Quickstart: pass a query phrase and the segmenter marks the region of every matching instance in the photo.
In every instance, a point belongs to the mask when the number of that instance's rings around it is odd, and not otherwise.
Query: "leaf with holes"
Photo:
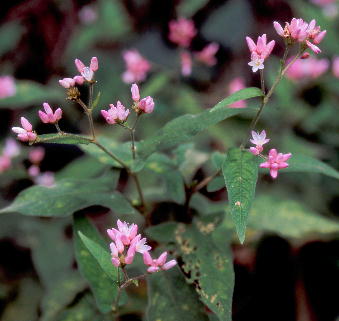
[[[220,320],[227,321],[232,321],[232,298],[234,282],[233,261],[231,252],[229,247],[225,243],[221,248],[214,240],[212,236],[217,224],[213,222],[198,221],[191,226],[180,224],[175,232],[175,238],[184,263],[183,268],[186,273],[186,277],[189,283],[194,284],[202,302],[219,317]]]
[[[198,297],[193,288],[186,283],[184,277],[178,268],[175,267],[170,270],[153,274],[149,276],[148,289],[149,298],[147,312],[147,320],[180,321],[178,320],[191,321],[206,321],[208,320],[207,316],[202,312],[203,308],[199,303]]]
[[[231,215],[236,227],[236,229],[240,242],[243,243],[245,239],[245,236],[247,220],[250,208],[254,198],[256,184],[258,176],[258,161],[256,157],[247,151],[242,149],[234,148],[235,149],[230,149],[223,164],[222,169],[228,194],[229,202],[231,209]]]

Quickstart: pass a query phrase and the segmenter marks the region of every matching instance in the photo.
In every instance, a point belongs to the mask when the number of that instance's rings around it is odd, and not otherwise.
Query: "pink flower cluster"
[[[28,168],[28,173],[31,178],[34,182],[35,184],[40,185],[47,187],[54,185],[55,181],[55,177],[53,172],[48,171],[41,173],[40,169],[40,165],[45,156],[45,151],[43,147],[36,147],[31,149],[29,153],[28,158],[32,165]]]
[[[0,99],[6,98],[15,95],[16,91],[15,81],[14,81],[13,77],[9,76],[1,76],[0,79]]]
[[[127,264],[132,264],[136,253],[139,253],[143,255],[145,265],[150,267],[146,270],[150,273],[154,273],[163,270],[168,270],[177,264],[176,260],[172,260],[166,263],[167,255],[167,251],[161,254],[158,259],[153,260],[149,253],[151,247],[146,244],[146,238],[142,238],[140,234],[138,234],[138,226],[135,224],[130,224],[117,220],[117,229],[113,228],[107,230],[107,233],[113,242],[110,243],[110,247],[112,259],[112,264],[116,267],[123,267]]]
[[[11,167],[12,163],[12,158],[18,156],[20,152],[20,148],[15,140],[14,140],[10,138],[6,139],[4,147],[0,156],[0,173],[1,173],[7,170]]]
[[[123,73],[122,78],[124,82],[129,84],[131,83],[144,81],[146,78],[149,71],[151,67],[150,63],[135,49],[131,49],[133,50],[128,50],[123,52],[123,58],[125,62],[126,67],[126,71]]]
[[[108,124],[122,124],[127,121],[127,119],[130,113],[130,110],[125,108],[125,107],[119,100],[116,105],[110,104],[110,110],[101,110],[101,114],[105,119]],[[146,113],[152,113],[154,109],[154,102],[152,97],[148,96],[140,100],[140,94],[139,89],[137,84],[133,84],[131,87],[132,100],[134,101],[133,107],[132,107],[137,114]]]
[[[45,102],[44,104],[43,102],[43,107],[45,111],[46,112],[44,112],[40,110],[38,112],[40,118],[43,123],[45,123],[56,124],[62,117],[62,110],[59,108],[56,109],[54,113],[53,111],[49,104]]]
[[[260,69],[264,69],[264,62],[266,58],[268,58],[272,51],[275,45],[275,41],[273,40],[267,43],[267,39],[266,34],[261,35],[263,36],[259,36],[256,44],[250,37],[246,37],[247,44],[251,54],[251,61],[247,64],[252,67],[252,71],[255,72]]]
[[[305,44],[315,53],[317,54],[321,52],[320,48],[316,46],[322,41],[326,34],[326,30],[322,31],[320,27],[316,25],[316,20],[313,19],[309,24],[302,19],[293,18],[290,23],[286,22],[284,29],[276,20],[273,24],[276,31],[279,35],[287,40],[292,43],[297,42]]]
[[[37,136],[37,135],[33,129],[32,125],[25,117],[21,117],[20,121],[22,126],[23,127],[14,127],[13,126],[12,131],[17,134],[17,137],[20,141],[25,142],[33,142],[36,140]]]
[[[177,18],[179,19],[170,21],[169,26],[169,40],[176,44],[180,47],[185,49],[189,47],[193,39],[197,33],[193,20],[182,18]],[[196,60],[208,66],[212,66],[216,64],[217,61],[215,57],[216,54],[219,49],[219,44],[213,42],[209,44],[207,44],[201,51],[193,53]],[[192,69],[192,54],[187,50],[185,50],[180,53],[181,68],[181,72],[183,76],[190,76]]]
[[[266,157],[261,154],[263,151],[263,145],[269,142],[271,140],[266,138],[266,133],[264,129],[260,134],[252,130],[252,139],[249,141],[256,146],[254,147],[250,147],[250,152],[255,155],[259,155],[262,157],[267,158],[265,162],[260,164],[260,168],[270,168],[270,174],[273,179],[277,178],[278,174],[278,170],[289,167],[287,161],[292,155],[291,153],[286,154],[278,153],[276,149],[271,149],[269,152],[268,157]]]
[[[300,80],[306,78],[310,78],[314,79],[317,78],[323,74],[327,71],[329,67],[329,63],[328,59],[318,59],[311,57],[309,58],[295,61],[289,68],[286,73],[286,75],[289,79],[296,80]]]
[[[98,61],[97,57],[92,57],[89,66],[85,66],[85,64],[79,59],[75,59],[75,65],[80,75],[77,75],[72,78],[64,78],[60,80],[59,79],[59,84],[63,87],[67,89],[68,89],[75,86],[76,85],[82,85],[85,81],[89,82],[93,82],[94,80],[94,73],[98,70],[99,66],[98,65]]]

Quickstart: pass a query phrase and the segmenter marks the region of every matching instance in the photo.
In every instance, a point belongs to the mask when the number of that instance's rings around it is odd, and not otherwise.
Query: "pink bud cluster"
[[[140,100],[140,96],[139,89],[137,84],[133,84],[131,87],[132,98],[134,102],[134,107],[133,105],[134,110],[138,113],[152,113],[154,109],[154,105],[155,105],[152,97],[148,96]]]
[[[130,84],[134,82],[140,82],[145,80],[149,71],[151,67],[149,61],[144,58],[136,49],[132,49],[123,52],[123,58],[125,62],[126,67],[126,71],[123,73],[122,78],[125,83]]]
[[[55,181],[55,177],[53,172],[48,171],[41,173],[40,169],[40,165],[45,156],[45,151],[43,147],[34,147],[29,153],[28,157],[29,161],[33,164],[28,168],[28,173],[31,178],[34,182],[35,184],[40,185],[47,187],[54,185]]]
[[[169,40],[176,44],[180,47],[186,49],[189,47],[193,39],[197,33],[193,20],[187,19],[182,17],[175,20],[170,21],[169,26]],[[219,48],[219,44],[212,42],[214,43],[207,44],[201,51],[193,53],[196,60],[208,66],[212,66],[216,64],[216,60],[215,56]],[[192,69],[192,57],[191,53],[187,50],[183,50],[180,55],[181,67],[181,72],[183,76],[190,76]]]
[[[97,57],[92,57],[90,62],[90,66],[86,66],[80,59],[75,59],[75,65],[80,75],[77,75],[72,78],[64,78],[60,80],[59,79],[59,84],[63,87],[67,89],[68,89],[75,86],[76,85],[82,85],[85,81],[89,82],[93,82],[94,80],[94,74],[98,69],[98,61]]]
[[[326,30],[321,31],[321,28],[318,26],[316,26],[316,20],[313,19],[309,24],[302,19],[293,18],[290,23],[286,22],[284,29],[276,20],[273,24],[276,31],[280,36],[284,38],[291,43],[298,42],[304,44],[308,47],[315,53],[317,54],[321,52],[320,48],[316,46],[322,41],[326,34]]]
[[[58,122],[62,117],[62,110],[59,108],[56,109],[54,113],[53,111],[49,104],[45,102],[46,103],[43,103],[44,112],[40,110],[38,112],[40,118],[43,123],[47,123],[54,124]]]
[[[292,155],[291,153],[286,154],[278,153],[276,149],[271,149],[267,157],[261,154],[263,151],[263,145],[269,142],[271,140],[266,138],[266,133],[264,129],[261,133],[256,132],[252,130],[252,139],[249,141],[256,146],[254,147],[250,147],[249,151],[254,155],[258,156],[258,155],[266,159],[266,161],[260,164],[260,168],[269,168],[271,177],[275,179],[278,175],[278,170],[289,167],[287,161]]]
[[[14,81],[13,77],[9,76],[1,76],[0,79],[0,99],[6,98],[15,95],[16,91],[15,81]]]
[[[117,229],[113,228],[107,230],[107,233],[113,242],[110,243],[110,247],[112,259],[112,264],[116,267],[123,267],[128,264],[132,264],[136,253],[142,254],[144,258],[144,263],[150,267],[146,270],[150,273],[157,272],[161,270],[168,270],[178,263],[174,259],[166,263],[167,256],[167,252],[162,253],[157,260],[152,260],[149,252],[152,248],[146,244],[146,238],[142,238],[140,234],[138,234],[138,226],[135,224],[130,224],[117,220]]]
[[[1,173],[7,170],[11,167],[12,163],[12,158],[18,156],[20,152],[20,148],[15,140],[14,140],[10,138],[6,139],[4,147],[0,156],[0,173]]]
[[[124,105],[122,105],[120,101],[117,101],[116,106],[112,104],[109,105],[111,109],[107,110],[101,110],[102,115],[105,119],[108,124],[124,123],[127,119],[130,112],[130,110],[126,109]]]
[[[23,127],[14,127],[13,126],[12,131],[17,134],[17,137],[20,141],[25,142],[33,142],[36,140],[37,136],[37,135],[33,129],[32,125],[25,117],[21,117],[20,121],[22,126]]]
[[[247,64],[252,67],[252,71],[255,72],[260,69],[264,69],[264,62],[266,58],[268,58],[272,51],[275,45],[275,41],[273,40],[267,43],[267,39],[266,34],[261,35],[263,36],[259,36],[256,44],[250,37],[246,37],[247,44],[251,54],[251,61]]]

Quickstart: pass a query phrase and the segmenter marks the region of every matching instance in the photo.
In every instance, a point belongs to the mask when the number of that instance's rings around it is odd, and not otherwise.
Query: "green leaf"
[[[207,321],[208,319],[206,315],[202,311],[202,307],[199,303],[198,298],[193,288],[186,283],[184,277],[178,268],[175,267],[170,270],[153,274],[149,276],[148,288],[149,299],[147,311],[147,320],[172,321],[184,320],[187,321]]]
[[[217,224],[213,222],[197,221],[195,225],[189,226],[180,224],[176,230],[175,237],[184,263],[183,268],[186,273],[187,282],[194,284],[202,302],[219,317],[220,320],[227,321],[232,321],[232,298],[234,282],[233,261],[230,249],[226,243],[220,246],[215,242],[212,236]]]
[[[71,178],[75,179],[76,178],[81,179],[86,178],[97,177],[104,172],[107,167],[105,164],[103,164],[93,157],[87,156],[86,155],[76,159],[67,165],[59,171],[56,175],[57,180],[65,178]],[[119,170],[113,172],[113,179],[115,184],[111,184],[116,186],[119,178]]]
[[[33,186],[21,192],[10,205],[0,210],[0,214],[7,213],[17,212],[24,215],[50,217],[54,216],[59,217],[70,215],[76,211],[94,205],[99,205],[107,207],[120,214],[132,215],[138,213],[120,193],[116,192],[112,193],[112,179],[108,176],[97,179],[65,179],[61,180],[51,187],[37,186]]]
[[[118,269],[112,264],[111,260],[111,256],[108,250],[103,246],[97,242],[89,238],[80,231],[77,231],[78,234],[81,240],[85,246],[98,263],[104,273],[117,285],[118,285]]]
[[[16,95],[2,99],[0,99],[0,108],[5,108],[16,109],[35,104],[37,104],[40,106],[42,101],[54,100],[62,98],[62,91],[55,86],[50,88],[31,81],[16,81]]]
[[[67,136],[69,135],[51,134],[45,134],[43,135],[39,135],[38,138],[37,142],[51,143],[66,144],[83,144],[87,145],[91,142],[89,137],[83,137],[79,135],[75,135]]]
[[[313,234],[322,234],[339,233],[339,221],[337,220],[327,218],[316,213],[309,209],[299,202],[294,200],[280,199],[282,198],[267,196],[262,196],[255,199],[248,222],[249,227],[256,230],[274,232],[283,236],[284,237],[297,238],[301,238],[309,236]]]
[[[13,21],[2,25],[0,29],[0,56],[11,50],[15,49],[24,31],[24,29],[17,21]]]
[[[325,163],[319,160],[309,156],[293,153],[292,157],[289,159],[288,164],[289,162],[289,167],[281,171],[282,172],[305,172],[318,173],[331,177],[338,179],[339,179],[339,172]]]
[[[156,73],[155,75],[150,78],[147,82],[141,89],[141,91],[144,97],[148,96],[152,96],[154,97],[164,86],[168,84],[169,80],[169,75],[166,73]]]
[[[207,187],[207,191],[210,192],[214,192],[219,190],[225,187],[225,182],[223,177],[219,176],[216,177],[208,183]]]
[[[89,283],[99,309],[102,313],[106,313],[112,310],[112,304],[116,297],[118,288],[116,284],[110,279],[106,273],[98,273],[101,269],[100,265],[79,237],[79,231],[98,244],[103,248],[107,246],[95,227],[83,216],[76,215],[73,222],[75,255],[80,272]]]
[[[156,151],[168,149],[192,139],[195,135],[213,125],[217,124],[225,119],[241,113],[248,109],[243,109],[227,108],[228,105],[236,101],[261,96],[262,92],[257,88],[246,88],[235,93],[229,96],[210,109],[199,114],[193,115],[189,114],[181,116],[172,120],[166,124],[153,136],[140,143],[137,149],[138,155],[143,159],[145,159]]]
[[[179,13],[179,16],[186,17],[191,17],[195,13],[201,8],[205,6],[208,2],[208,0],[188,0],[180,2],[180,3],[177,9]]]
[[[55,286],[48,289],[44,294],[41,304],[42,315],[41,316],[40,321],[53,321],[58,313],[63,310],[65,306],[69,305],[75,298],[77,294],[85,289],[86,285],[84,281],[78,273],[74,271],[70,271],[69,274],[64,276],[64,278],[55,283]]]
[[[256,184],[258,176],[258,162],[256,157],[247,151],[242,149],[234,148],[235,149],[230,149],[223,164],[222,169],[228,194],[229,202],[231,209],[231,215],[236,227],[236,229],[240,242],[243,243],[245,238],[247,219],[254,197]]]
[[[95,99],[92,104],[92,110],[96,108],[98,106],[101,96],[101,92],[99,91]]]

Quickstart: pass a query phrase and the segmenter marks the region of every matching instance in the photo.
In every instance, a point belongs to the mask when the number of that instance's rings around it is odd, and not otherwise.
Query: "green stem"
[[[285,65],[289,49],[289,45],[287,45],[282,59],[280,68],[279,72],[270,89],[267,94],[263,97],[262,102],[259,109],[257,113],[253,119],[250,125],[249,134],[246,138],[241,145],[242,149],[246,143],[248,139],[248,138],[251,134],[251,131],[255,129],[257,123],[262,113],[264,108],[267,104],[274,91],[284,75],[288,69],[296,60],[300,58],[305,49],[301,48],[297,54],[286,67]]]

